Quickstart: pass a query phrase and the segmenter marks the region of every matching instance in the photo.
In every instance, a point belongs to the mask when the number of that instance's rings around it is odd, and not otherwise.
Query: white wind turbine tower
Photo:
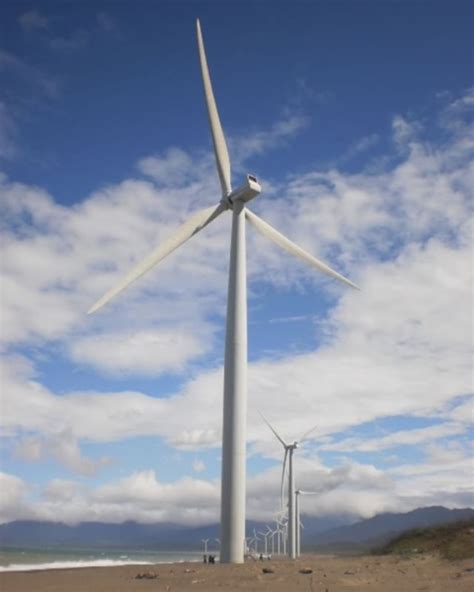
[[[264,543],[264,551],[265,555],[268,555],[268,538],[271,532],[271,530],[267,525],[267,530],[268,531],[264,532],[259,531],[258,534],[259,534],[263,537]]]
[[[285,472],[286,464],[288,459],[288,556],[293,559],[297,557],[297,528],[300,529],[296,522],[296,508],[295,481],[293,465],[293,453],[299,446],[309,435],[316,427],[315,426],[306,432],[299,441],[295,441],[290,444],[286,443],[283,439],[277,432],[264,415],[260,413],[261,417],[267,424],[273,433],[283,446],[285,451],[284,456],[282,472],[281,489],[281,504],[283,509],[283,495]]]
[[[222,468],[221,491],[221,561],[227,563],[242,563],[245,533],[245,482],[247,388],[246,384],[247,364],[246,249],[245,226],[246,219],[262,234],[281,247],[320,271],[352,287],[357,288],[353,283],[302,249],[246,208],[246,204],[260,194],[261,188],[254,175],[246,175],[243,185],[232,190],[230,160],[212,89],[200,26],[198,19],[197,24],[197,41],[206,102],[218,173],[223,195],[217,205],[198,211],[159,246],[143,261],[130,271],[128,275],[94,304],[89,313],[96,311],[224,212],[231,211],[232,219],[227,310],[224,374]]]
[[[296,557],[300,557],[301,543],[301,525],[302,527],[300,516],[300,501],[299,499],[300,495],[316,495],[317,492],[298,490],[295,491],[295,504],[296,508],[295,510],[296,532]]]

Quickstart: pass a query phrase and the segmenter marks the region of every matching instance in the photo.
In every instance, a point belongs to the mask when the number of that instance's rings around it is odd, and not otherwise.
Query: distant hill
[[[354,524],[343,526],[325,531],[308,540],[302,535],[302,542],[314,550],[338,550],[359,548],[367,549],[377,544],[385,543],[400,533],[411,529],[429,527],[457,522],[474,518],[474,509],[468,508],[451,510],[440,506],[419,508],[407,513],[382,513],[372,518],[360,521]]]
[[[374,550],[375,554],[406,554],[428,552],[432,553],[435,552],[440,554],[443,558],[451,560],[458,559],[464,559],[474,557],[474,518],[472,519],[452,524],[435,527],[411,530],[400,535],[385,545]]]
[[[34,521],[16,521],[0,525],[0,547],[59,547],[128,548],[197,550],[202,546],[201,539],[209,539],[209,547],[216,550],[220,527],[215,524],[192,528],[170,523],[150,524],[141,524],[131,521],[118,524],[111,524],[96,522],[86,522],[72,526],[61,523]],[[308,518],[305,522],[310,532],[317,533],[348,522],[348,518],[341,517],[331,518]],[[246,532],[251,535],[254,529],[258,531],[266,530],[266,523],[246,521]]]
[[[7,547],[55,547],[62,546],[67,547],[122,548],[151,548],[162,547],[173,548],[173,544],[177,541],[181,541],[185,538],[184,527],[172,524],[141,524],[131,521],[118,524],[109,524],[98,522],[84,522],[73,526],[61,523],[34,521],[15,521],[0,526],[0,546]]]
[[[214,524],[192,528],[170,523],[152,524],[141,524],[134,522],[126,522],[119,524],[109,524],[97,522],[86,522],[72,526],[61,523],[32,521],[17,521],[0,525],[0,547],[59,547],[76,548],[80,547],[129,549],[134,548],[150,549],[195,550],[201,548],[201,539],[210,539],[209,546],[215,550],[217,546],[216,540],[219,536],[219,524]],[[474,509],[450,510],[443,507],[422,508],[403,514],[381,514],[370,519],[356,522],[354,516],[341,516],[318,518],[303,516],[302,547],[304,551],[311,549],[321,551],[364,549],[386,542],[401,532],[410,529],[449,523],[465,519],[474,518]],[[252,534],[254,530],[261,531],[266,529],[266,524],[247,520],[246,527],[247,534]]]

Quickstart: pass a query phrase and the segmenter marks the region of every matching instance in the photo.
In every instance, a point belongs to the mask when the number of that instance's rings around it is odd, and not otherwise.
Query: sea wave
[[[134,560],[131,559],[127,560],[117,559],[119,560],[106,559],[101,560],[95,560],[55,561],[47,563],[13,564],[4,566],[0,566],[0,572],[23,571],[32,571],[58,569],[85,568],[86,567],[109,567],[127,565],[151,565],[158,562]]]

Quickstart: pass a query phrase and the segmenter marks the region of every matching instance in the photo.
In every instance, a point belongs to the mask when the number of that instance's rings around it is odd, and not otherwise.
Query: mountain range
[[[217,547],[216,540],[219,536],[219,524],[214,524],[193,528],[171,523],[151,524],[142,524],[134,522],[126,522],[119,524],[110,524],[98,522],[85,522],[72,526],[61,523],[34,521],[16,521],[0,525],[0,546],[21,548],[36,547],[62,547],[168,549],[200,549],[202,539],[210,539],[209,548]],[[384,542],[406,530],[456,522],[474,517],[474,509],[468,508],[451,510],[440,506],[419,508],[408,513],[383,513],[372,518],[358,521],[354,516],[340,516],[321,518],[303,516],[302,545],[305,550],[311,549],[321,551],[328,550],[365,548]],[[266,530],[266,523],[247,521],[246,533]]]

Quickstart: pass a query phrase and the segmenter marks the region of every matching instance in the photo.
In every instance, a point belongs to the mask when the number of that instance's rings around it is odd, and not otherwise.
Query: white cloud
[[[415,122],[411,122],[401,115],[398,115],[393,118],[392,127],[394,135],[394,139],[398,146],[402,148],[406,148],[415,137],[418,126]]]
[[[465,446],[463,451],[459,445],[448,444],[442,446],[446,449],[442,454],[439,447],[431,445],[426,447],[427,459],[425,463],[400,465],[388,471],[389,475],[396,480],[399,490],[403,492],[404,498],[412,507],[428,505],[443,505],[447,507],[465,507],[474,505],[474,496],[472,480],[472,450]]]
[[[13,520],[23,512],[36,519],[76,523],[80,521],[100,520],[106,522],[121,522],[125,520],[136,520],[140,522],[173,522],[189,525],[198,525],[218,522],[220,507],[220,486],[217,480],[207,481],[185,477],[171,483],[161,482],[152,469],[136,472],[111,483],[93,488],[82,483],[61,479],[52,479],[39,494],[29,498],[26,483],[11,475],[2,475],[7,495],[1,498],[0,515],[3,521]],[[301,460],[299,464],[299,484],[305,488],[317,491],[318,495],[305,501],[305,512],[314,515],[345,513],[357,515],[372,515],[378,510],[377,505],[370,510],[370,505],[376,497],[387,506],[395,507],[398,503],[395,490],[389,479],[373,467],[354,464],[331,470],[319,467],[308,461]],[[248,519],[272,520],[279,507],[279,469],[270,469],[248,481],[247,493]],[[333,504],[329,503],[329,491],[333,494]]]
[[[472,450],[466,450],[467,447],[458,442],[454,441],[455,442],[444,442],[441,444],[432,443],[426,446],[424,451],[427,457],[427,463],[436,466],[443,464],[451,464],[456,462],[465,460],[467,458],[472,454]]]
[[[278,408],[282,431],[297,435],[309,427],[307,423],[313,417],[321,423],[321,435],[382,416],[409,413],[433,413],[453,397],[470,389],[470,355],[471,337],[465,320],[470,313],[470,294],[469,266],[471,251],[469,245],[451,246],[432,240],[423,247],[410,247],[395,260],[372,265],[360,277],[361,293],[345,293],[331,313],[326,324],[327,343],[317,351],[281,359],[255,362],[250,365],[249,374],[252,395],[249,400],[250,410],[269,408],[275,392],[292,393],[292,398],[282,397]],[[166,400],[157,400],[138,393],[116,393],[114,397],[116,411],[112,422],[106,406],[111,396],[91,393],[73,394],[59,399],[35,382],[27,387],[13,378],[6,406],[5,420],[26,428],[30,425],[46,430],[53,417],[79,437],[111,439],[142,433],[161,434],[177,444],[218,443],[220,431],[221,370],[212,370],[190,381],[183,391]],[[78,422],[84,401],[95,410],[95,422]],[[31,413],[17,407],[18,390],[31,400]],[[257,423],[251,420],[250,438],[261,438]],[[47,408],[42,415],[33,411],[42,399]],[[318,375],[318,389],[314,389],[314,374]],[[141,410],[131,416],[125,409]]]
[[[261,154],[269,150],[274,149],[283,144],[296,135],[309,124],[309,117],[297,114],[289,114],[274,123],[269,129],[263,130],[253,130],[235,139],[231,144],[231,148],[233,164],[236,169],[240,170],[244,162],[253,156]]]
[[[170,148],[164,156],[151,156],[141,159],[137,165],[140,171],[144,174],[151,177],[157,181],[169,186],[182,186],[189,182],[193,172],[193,163],[191,157],[185,152],[179,148]]]
[[[144,523],[171,522],[192,526],[215,523],[219,520],[220,487],[217,480],[208,481],[184,477],[170,483],[159,480],[152,469],[135,472],[121,479],[98,486],[61,479],[53,479],[32,497],[26,484],[15,476],[3,474],[0,478],[5,494],[0,497],[0,520],[6,522],[23,516],[34,519],[60,521],[72,524],[82,521],[122,522],[129,519]],[[433,465],[419,465],[410,471],[382,471],[372,466],[349,461],[338,468],[326,468],[315,460],[296,455],[297,487],[317,494],[301,498],[302,513],[313,516],[322,516],[348,514],[352,519],[367,518],[384,511],[408,511],[422,505],[442,503],[448,507],[461,507],[472,503],[466,459],[444,467],[439,474]],[[280,508],[280,467],[273,467],[247,480],[247,518],[272,522]]]
[[[274,197],[264,217],[311,252],[328,259],[360,284],[362,292],[344,291],[319,278],[249,232],[249,274],[277,289],[299,286],[314,290],[325,287],[334,304],[324,321],[315,326],[324,339],[317,350],[252,361],[249,368],[249,442],[255,451],[271,457],[282,452],[255,412],[273,410],[270,418],[285,437],[296,437],[318,422],[318,438],[382,417],[411,414],[438,417],[454,398],[471,391],[471,337],[467,320],[471,317],[470,152],[468,134],[458,129],[448,142],[434,148],[419,138],[420,130],[401,119],[394,121],[401,150],[398,163],[387,170],[349,175],[336,170],[307,172],[283,186],[285,200]],[[59,205],[41,189],[1,180],[2,209],[6,225],[3,250],[2,331],[6,349],[22,343],[40,348],[53,342],[71,357],[109,372],[145,373],[180,370],[200,352],[209,351],[209,339],[222,324],[225,301],[229,217],[223,217],[120,298],[102,314],[86,320],[85,313],[91,303],[193,211],[206,203],[216,181],[205,174],[208,158],[167,156],[149,162],[164,187],[134,178],[94,193],[73,208]],[[9,356],[4,359],[3,425],[7,437],[28,437],[22,452],[34,461],[43,454],[45,436],[52,433],[67,433],[71,444],[64,446],[63,462],[84,470],[80,441],[106,442],[147,434],[163,438],[173,447],[192,450],[221,444],[222,370],[217,363],[191,377],[181,389],[159,399],[140,392],[80,392],[73,388],[60,396],[46,387],[25,358]],[[320,483],[337,491],[329,497],[323,488],[319,501],[327,510],[334,499],[349,512],[366,514],[373,508],[406,507],[421,500],[460,501],[467,486],[458,467],[436,481],[436,469],[412,483],[406,493],[397,493],[393,481],[406,478],[403,472],[385,475],[373,468],[352,466],[341,475],[318,465]],[[95,491],[92,506],[77,499],[64,510],[67,520],[104,515],[109,520],[131,516],[149,521],[174,516],[174,509],[153,511],[153,503],[175,493],[148,471]],[[469,408],[464,404],[449,412],[439,427],[384,436],[385,448],[402,443],[425,442],[464,433],[458,422],[468,419]],[[241,154],[258,153],[269,139],[289,136],[298,124],[276,129],[242,147]],[[186,158],[200,165],[191,183],[165,185],[169,166],[186,176]],[[217,514],[203,504],[189,507],[188,519],[197,523]],[[215,497],[216,484],[190,482],[202,500],[207,492]],[[278,499],[278,470],[273,491],[262,489],[259,499]],[[266,505],[250,501],[252,516],[264,511]],[[428,454],[439,457],[439,448],[427,449]],[[360,450],[375,445],[359,441]],[[52,515],[46,504],[42,515]]]
[[[77,440],[69,433],[63,432],[54,435],[39,437],[32,436],[24,438],[15,448],[14,454],[18,457],[33,462],[37,462],[50,458],[54,459],[66,468],[76,473],[87,476],[94,476],[100,468],[111,463],[110,459],[103,457],[97,460],[87,458],[82,455]]]
[[[340,158],[338,158],[336,164],[342,165],[346,163],[351,160],[358,155],[367,151],[374,147],[379,141],[380,139],[377,134],[373,133],[373,134],[368,135],[361,138],[352,144]]]
[[[463,434],[467,431],[467,427],[456,423],[444,423],[439,425],[416,429],[395,431],[387,436],[372,438],[348,438],[333,444],[326,444],[321,446],[321,450],[342,451],[349,451],[354,450],[367,452],[368,451],[376,451],[388,449],[402,445],[412,445],[440,439],[450,436]]]
[[[217,483],[188,478],[183,478],[171,484],[160,482],[152,470],[134,473],[123,479],[87,492],[73,498],[70,507],[63,510],[64,514],[69,515],[73,521],[77,521],[80,512],[91,518],[95,516],[106,522],[121,522],[127,520],[137,520],[141,522],[172,522],[191,525],[205,524],[218,521],[218,512],[220,487]],[[47,516],[51,507],[47,504],[39,504],[39,510]],[[84,508],[84,499],[90,508]]]
[[[74,500],[76,497],[83,489],[77,482],[63,479],[53,479],[46,485],[42,493],[43,497],[49,502],[63,504]]]
[[[197,473],[200,473],[205,471],[206,470],[206,466],[204,462],[203,461],[199,459],[195,459],[193,462],[193,471]]]
[[[43,191],[3,180],[0,197],[5,215],[5,224],[15,224],[15,232],[5,228],[2,262],[4,281],[2,286],[3,324],[2,339],[11,342],[56,339],[79,327],[101,332],[107,327],[113,306],[100,315],[88,319],[85,313],[92,303],[136,262],[153,248],[177,226],[189,203],[189,187],[178,193],[160,193],[151,184],[140,181],[128,181],[114,188],[106,189],[79,206],[69,209],[58,205]],[[225,288],[225,265],[220,254],[227,227],[224,218],[212,228],[206,229],[191,248],[187,245],[173,257],[173,263],[164,262],[158,273],[152,273],[130,290],[121,301],[142,296],[140,307],[143,315],[134,314],[132,323],[129,314],[126,323],[128,335],[134,327],[143,330],[145,318],[147,329],[160,319],[176,330],[176,323],[193,324],[196,334],[206,338],[211,334],[201,314],[216,308]],[[121,325],[114,312],[114,329]],[[80,339],[87,339],[91,335],[81,335]]]
[[[25,519],[29,517],[29,508],[25,507],[24,497],[28,489],[27,484],[22,480],[16,476],[0,472],[0,523],[8,522],[17,519]]]
[[[163,372],[176,372],[184,370],[186,365],[189,361],[207,353],[212,343],[211,337],[204,340],[202,335],[198,338],[194,332],[179,330],[144,331],[134,332],[127,335],[125,331],[117,333],[96,334],[75,340],[71,346],[71,356],[76,361],[86,363],[101,370],[107,371],[111,373],[150,373],[156,375]]]
[[[474,420],[474,401],[471,397],[466,400],[453,408],[449,415],[451,419],[456,421],[461,422],[468,424],[472,424]]]

